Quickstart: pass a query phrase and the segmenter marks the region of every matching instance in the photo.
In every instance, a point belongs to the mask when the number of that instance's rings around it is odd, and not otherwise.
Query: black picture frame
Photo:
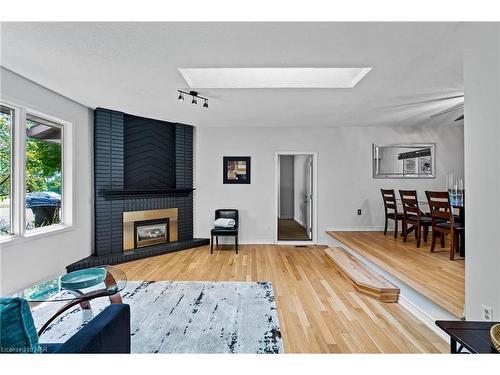
[[[223,184],[251,184],[251,157],[235,156],[223,156]],[[242,164],[244,164],[244,174],[243,171]],[[237,171],[239,168],[239,172]]]

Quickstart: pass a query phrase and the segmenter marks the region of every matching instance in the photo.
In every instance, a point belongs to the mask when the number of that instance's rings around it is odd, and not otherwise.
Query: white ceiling
[[[463,94],[462,57],[458,23],[332,23],[1,23],[1,65],[46,87],[90,107],[104,107],[142,116],[202,126],[305,126],[414,125],[431,121],[451,121],[457,117],[454,112],[441,116],[429,118],[463,99],[431,100]],[[291,89],[199,89],[200,95],[210,98],[208,110],[185,101],[177,102],[177,89],[190,90],[178,68],[244,68],[277,67],[372,67],[371,72],[353,88]]]

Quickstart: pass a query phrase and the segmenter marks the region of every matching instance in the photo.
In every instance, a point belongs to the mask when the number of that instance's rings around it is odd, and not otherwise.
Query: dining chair
[[[392,189],[381,189],[381,193],[383,198],[385,213],[385,220],[384,235],[388,234],[387,233],[388,225],[388,220],[394,220],[395,224],[394,229],[394,238],[397,239],[398,229],[398,225],[399,221],[403,222],[404,214],[398,212],[395,191]]]
[[[422,228],[423,230],[423,234],[424,242],[427,242],[428,233],[432,223],[431,218],[427,216],[420,210],[416,190],[399,190],[404,213],[403,224],[403,241],[406,242],[408,234],[414,230],[418,249],[420,246],[422,234]]]
[[[454,260],[454,256],[458,249],[459,237],[464,235],[464,228],[461,223],[457,221],[450,203],[448,192],[426,191],[426,194],[429,206],[431,210],[432,230],[432,236],[431,253],[435,250],[436,239],[438,235],[441,237],[441,246],[444,247],[444,238],[445,234],[450,234],[451,243],[450,248],[450,260]]]

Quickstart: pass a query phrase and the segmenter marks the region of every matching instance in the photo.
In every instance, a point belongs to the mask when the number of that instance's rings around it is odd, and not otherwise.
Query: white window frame
[[[74,217],[73,209],[74,205],[74,160],[73,155],[74,149],[73,126],[71,122],[22,106],[2,100],[0,104],[13,110],[13,122],[11,158],[11,235],[0,236],[2,247],[32,239],[54,234],[73,229]],[[61,223],[29,230],[26,230],[25,206],[26,192],[26,121],[27,115],[32,115],[52,122],[61,127],[62,159],[62,182]]]

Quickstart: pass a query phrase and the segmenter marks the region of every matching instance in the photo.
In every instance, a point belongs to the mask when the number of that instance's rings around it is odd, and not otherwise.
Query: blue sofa
[[[130,306],[126,304],[111,304],[95,317],[64,343],[56,344],[46,344],[38,342],[38,338],[29,306],[25,299],[15,297],[13,298],[0,298],[0,353],[7,353],[130,353],[131,347],[130,324]]]
[[[130,306],[126,304],[111,304],[63,344],[48,344],[40,343],[41,353],[130,353],[131,349],[130,322]]]

